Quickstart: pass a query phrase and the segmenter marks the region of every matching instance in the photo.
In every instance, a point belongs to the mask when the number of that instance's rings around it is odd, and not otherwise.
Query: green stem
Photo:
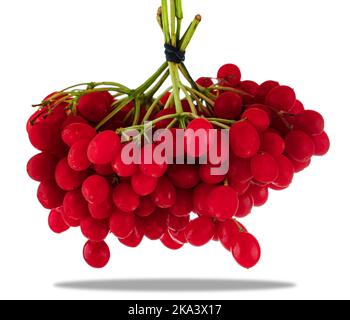
[[[185,51],[189,44],[198,26],[201,21],[201,16],[199,15],[197,15],[194,19],[189,27],[185,33],[180,43],[179,47],[181,51]]]
[[[212,86],[206,89],[209,90],[213,90],[217,89],[215,90],[227,91],[234,92],[241,95],[244,95],[253,97],[254,96],[242,90],[237,89],[228,87],[226,87],[215,85],[216,86]]]
[[[145,93],[146,97],[153,97],[158,91],[167,79],[168,78],[170,74],[169,70],[166,70],[165,74],[162,77],[155,86]]]
[[[219,118],[207,118],[208,121],[213,122],[220,122],[220,123],[232,125],[232,124],[238,122],[234,120],[223,119]]]
[[[165,41],[165,43],[170,44],[169,24],[169,20],[168,5],[167,0],[162,0],[162,16],[163,30]]]
[[[156,98],[150,107],[147,111],[147,112],[142,121],[143,123],[149,120],[149,119],[153,112],[155,108],[159,103],[161,99],[166,93],[170,91],[172,87],[168,87],[163,93]]]
[[[166,129],[170,129],[173,128],[178,121],[178,119],[174,118],[176,119],[173,119],[169,125],[168,125]]]
[[[139,121],[140,117],[141,105],[141,101],[139,97],[138,96],[135,100],[135,113],[133,123],[133,125],[136,125]]]
[[[192,99],[191,98],[184,86],[181,83],[180,87],[183,92],[184,93],[186,98],[189,103],[191,110],[193,114],[198,115],[197,111]]]
[[[176,23],[176,9],[175,0],[170,0],[170,18],[171,34],[170,39],[171,37],[171,45],[175,47],[176,47],[177,43]]]
[[[213,107],[215,103],[214,101],[209,98],[205,95],[195,89],[187,87],[185,87],[188,91],[192,92],[202,99],[206,101],[209,105]]]
[[[174,99],[176,111],[178,113],[182,113],[183,111],[182,105],[180,97],[180,86],[178,70],[178,66],[176,63],[170,62],[169,61],[169,66],[170,74],[172,79],[173,89]]]

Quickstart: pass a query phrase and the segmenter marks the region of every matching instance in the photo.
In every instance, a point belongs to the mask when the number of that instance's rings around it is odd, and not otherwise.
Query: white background
[[[162,37],[154,17],[160,1],[78,0],[73,1],[13,0],[0,2],[0,90],[1,94],[0,217],[0,298],[177,299],[201,299],[350,298],[350,256],[349,163],[349,125],[350,117],[349,94],[350,54],[348,36],[350,28],[349,1],[253,0],[238,1],[226,0],[183,1],[187,23],[198,13],[202,13],[203,21],[188,51],[187,64],[194,77],[202,75],[215,76],[218,66],[231,61],[240,66],[245,79],[253,79],[259,82],[272,79],[291,85],[308,108],[315,108],[325,116],[327,129],[332,141],[331,151],[326,157],[315,160],[310,168],[296,177],[293,185],[286,191],[272,194],[267,205],[256,210],[245,222],[248,228],[261,242],[263,253],[262,261],[255,269],[248,271],[239,268],[228,253],[217,242],[200,249],[188,247],[178,252],[167,251],[160,243],[145,242],[137,249],[123,248],[116,239],[108,238],[113,253],[108,267],[97,271],[89,268],[82,259],[81,252],[84,240],[77,229],[58,237],[51,233],[46,225],[47,213],[36,201],[36,184],[26,176],[25,163],[36,152],[29,146],[24,124],[32,111],[30,105],[41,101],[48,93],[78,82],[113,80],[135,87],[154,71],[163,60]],[[163,282],[163,289],[155,290],[134,290],[124,283],[125,290],[115,281],[110,290],[77,290],[58,288],[56,284],[69,281],[111,279],[153,279],[224,279],[226,285],[217,285],[217,290],[208,287],[208,283],[202,282],[203,290],[193,291],[190,285]],[[248,286],[231,280],[260,280],[291,283],[296,286],[280,289],[242,290]],[[195,287],[201,286],[201,282],[193,282]]]

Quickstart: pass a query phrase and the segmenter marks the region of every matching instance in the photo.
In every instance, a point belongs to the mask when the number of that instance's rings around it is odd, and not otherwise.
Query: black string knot
[[[166,60],[169,62],[173,62],[179,64],[183,63],[185,60],[185,51],[182,51],[178,48],[168,44],[166,44],[164,45],[165,49]]]

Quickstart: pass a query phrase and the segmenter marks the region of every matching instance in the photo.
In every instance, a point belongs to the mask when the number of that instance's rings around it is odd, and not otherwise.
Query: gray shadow
[[[160,291],[164,292],[171,291],[236,291],[261,290],[285,289],[294,287],[297,285],[289,282],[266,280],[245,280],[223,279],[195,279],[191,278],[171,279],[166,278],[162,279],[157,278],[155,279],[119,279],[69,281],[57,283],[53,285],[58,288],[84,290],[107,291],[140,291],[149,292]]]

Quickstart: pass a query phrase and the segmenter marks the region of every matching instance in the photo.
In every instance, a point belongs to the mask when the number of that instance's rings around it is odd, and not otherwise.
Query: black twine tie
[[[178,64],[180,64],[184,62],[185,60],[185,51],[181,51],[181,50],[171,45],[167,44],[164,45],[165,49],[166,61],[171,62]]]

